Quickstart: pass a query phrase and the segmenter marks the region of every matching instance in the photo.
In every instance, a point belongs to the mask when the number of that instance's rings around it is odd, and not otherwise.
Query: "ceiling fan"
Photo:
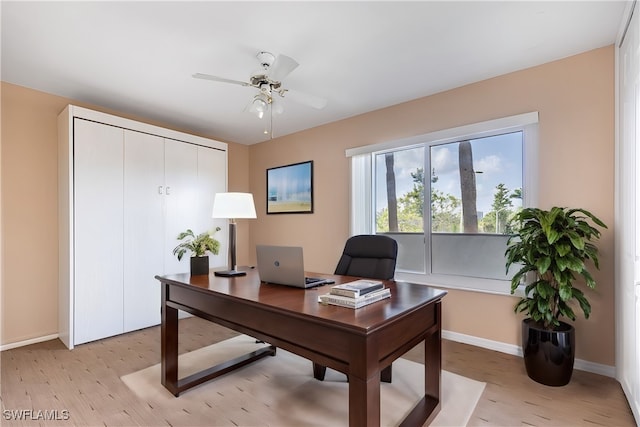
[[[273,113],[282,113],[282,106],[278,103],[274,103],[274,96],[286,97],[293,101],[317,109],[325,108],[327,101],[325,99],[312,95],[286,89],[282,85],[282,80],[300,65],[295,60],[285,55],[279,55],[275,57],[271,52],[261,51],[256,55],[262,68],[250,75],[248,82],[225,78],[207,74],[197,73],[193,74],[194,78],[202,79],[251,87],[259,90],[245,110],[254,113],[262,119],[265,114],[269,112],[270,120],[269,129],[265,129],[265,135],[269,133],[273,136],[272,127]]]

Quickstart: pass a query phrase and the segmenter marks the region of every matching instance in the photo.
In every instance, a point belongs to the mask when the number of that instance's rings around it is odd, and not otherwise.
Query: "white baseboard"
[[[636,401],[632,392],[631,387],[627,378],[620,378],[619,381],[621,384],[623,391],[631,409],[634,416],[635,420],[640,420],[640,402]],[[637,424],[640,425],[640,422]]]
[[[486,339],[450,331],[442,330],[442,337],[446,339],[496,351],[521,357],[523,357],[523,353],[521,347],[516,345]],[[575,359],[573,368],[610,377],[615,379],[615,367],[591,362],[580,359]]]
[[[56,339],[60,336],[57,334],[50,335],[34,338],[27,340],[6,344],[0,346],[0,351],[10,350],[11,349],[29,345]]]

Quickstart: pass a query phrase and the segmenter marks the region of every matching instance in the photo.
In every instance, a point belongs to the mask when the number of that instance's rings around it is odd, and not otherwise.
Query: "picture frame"
[[[297,163],[266,169],[266,179],[267,191],[266,206],[267,214],[283,214],[306,213],[313,213],[313,161],[306,161]]]

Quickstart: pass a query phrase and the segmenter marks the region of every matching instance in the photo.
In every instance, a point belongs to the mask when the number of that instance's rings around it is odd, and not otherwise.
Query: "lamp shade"
[[[227,193],[216,193],[214,200],[212,218],[219,218],[236,219],[241,218],[256,218],[256,212],[252,194],[250,193],[229,192]]]

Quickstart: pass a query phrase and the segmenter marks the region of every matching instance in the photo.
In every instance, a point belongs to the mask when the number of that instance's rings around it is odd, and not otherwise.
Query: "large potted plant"
[[[177,239],[183,242],[174,247],[173,253],[180,261],[187,251],[192,253],[190,263],[190,271],[192,275],[203,275],[209,273],[209,258],[206,252],[210,252],[215,255],[219,254],[220,242],[213,237],[213,234],[221,229],[218,226],[213,233],[204,232],[196,236],[192,230],[188,229],[178,235]]]
[[[523,312],[527,316],[522,323],[522,345],[527,373],[530,378],[540,383],[552,386],[566,385],[571,379],[575,354],[575,330],[572,325],[560,320],[563,316],[573,321],[577,318],[573,306],[578,305],[587,320],[591,312],[591,305],[582,290],[575,286],[579,279],[591,289],[597,284],[587,268],[590,262],[597,270],[599,266],[597,247],[591,242],[600,238],[600,231],[589,222],[603,228],[607,228],[603,222],[587,210],[554,207],[549,211],[536,208],[524,208],[513,216],[516,233],[509,238],[505,255],[507,272],[512,264],[520,269],[511,278],[511,295],[515,292],[521,284],[525,284],[524,295],[514,307],[515,312]]]

